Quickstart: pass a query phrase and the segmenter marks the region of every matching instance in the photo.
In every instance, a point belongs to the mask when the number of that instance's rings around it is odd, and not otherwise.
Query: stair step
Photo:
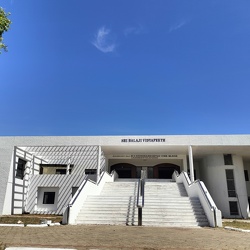
[[[209,226],[207,222],[162,222],[158,223],[154,222],[143,222],[142,225],[145,226],[149,226],[166,227],[200,227]]]
[[[146,180],[145,187],[144,208],[142,209],[143,225],[160,226],[186,226],[188,227],[207,226],[208,222],[198,198],[189,198],[183,185],[170,181],[163,180],[155,182]],[[105,183],[100,195],[89,195],[78,215],[77,220],[77,224],[106,224],[129,225],[138,225],[137,190],[138,192],[138,180],[124,179],[114,182]]]

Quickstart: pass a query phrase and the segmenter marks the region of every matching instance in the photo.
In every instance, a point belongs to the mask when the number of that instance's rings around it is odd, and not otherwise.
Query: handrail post
[[[138,207],[138,226],[142,226],[142,207]]]

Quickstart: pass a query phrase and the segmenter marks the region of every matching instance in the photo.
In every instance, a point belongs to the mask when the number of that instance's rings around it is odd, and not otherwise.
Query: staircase
[[[209,226],[208,222],[198,198],[189,198],[183,185],[171,181],[163,180],[151,180],[147,179],[145,183],[145,194],[144,207],[142,210],[142,225],[145,226],[186,227]],[[106,182],[100,195],[89,195],[80,211],[76,220],[78,224],[102,224],[125,225],[138,225],[137,193],[138,179],[119,179],[114,182]]]
[[[138,218],[136,206],[138,180],[132,179],[122,179],[115,182],[106,182],[100,195],[89,195],[83,207],[78,215],[77,220],[77,224],[102,224],[125,225],[138,225]]]
[[[185,188],[183,184],[178,184],[174,182],[165,180],[156,180],[152,181],[146,181],[145,186],[145,199],[142,218],[142,222],[144,226],[148,226],[185,227],[209,226],[207,219],[205,214],[198,198],[189,198],[186,192]]]

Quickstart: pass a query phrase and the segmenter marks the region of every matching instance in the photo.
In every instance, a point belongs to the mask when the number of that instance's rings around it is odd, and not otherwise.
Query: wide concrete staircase
[[[189,198],[184,188],[183,184],[179,184],[165,180],[146,180],[145,185],[145,200],[144,207],[142,210],[142,226],[166,226],[185,227],[208,226],[208,222],[199,200],[195,198]],[[100,195],[89,195],[86,200],[76,220],[77,224],[93,224],[138,225],[137,193],[138,188],[138,180],[128,179],[118,179],[117,181],[105,183],[104,187]]]
[[[122,179],[115,182],[109,182],[105,183],[104,187],[100,195],[89,195],[83,207],[78,215],[77,220],[77,224],[97,224],[130,225],[138,225],[138,218],[136,206],[137,192],[138,180],[132,179]]]
[[[152,181],[146,181],[145,186],[145,202],[144,204],[142,222],[144,226],[159,226],[188,227],[205,226],[209,226],[206,216],[198,198],[189,198],[186,192],[184,185],[169,181],[165,180],[156,180]]]

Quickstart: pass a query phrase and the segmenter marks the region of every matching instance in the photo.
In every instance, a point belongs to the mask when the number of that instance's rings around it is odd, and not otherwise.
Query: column
[[[192,146],[190,145],[188,146],[189,158],[189,162],[190,174],[190,178],[191,182],[194,182],[194,174],[193,159]]]
[[[70,174],[70,170],[71,160],[69,157],[66,171],[66,175],[69,175]]]
[[[101,162],[101,146],[98,146],[97,155],[97,183],[98,183],[100,176]]]

